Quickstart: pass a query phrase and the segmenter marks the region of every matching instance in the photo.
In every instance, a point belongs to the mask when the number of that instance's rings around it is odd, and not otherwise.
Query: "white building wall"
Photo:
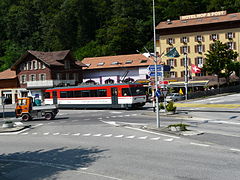
[[[83,73],[83,82],[85,82],[89,80],[92,80],[100,84],[102,80],[102,84],[105,84],[105,81],[110,78],[110,79],[114,80],[114,83],[117,83],[118,78],[121,79],[127,71],[129,71],[125,78],[131,78],[135,80],[140,79],[146,79],[147,72],[147,68],[146,66],[144,67],[133,67],[129,68],[123,67],[124,68],[106,69],[88,70],[84,70]]]

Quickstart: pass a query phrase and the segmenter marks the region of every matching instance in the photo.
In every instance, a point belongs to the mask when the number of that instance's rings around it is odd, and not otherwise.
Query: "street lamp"
[[[153,0],[153,25],[154,41],[154,57],[155,73],[155,95],[154,95],[156,103],[155,105],[156,109],[156,114],[157,128],[161,127],[160,126],[160,122],[159,107],[159,101],[156,95],[156,93],[158,89],[158,82],[157,67],[157,61],[156,46],[156,36],[155,21],[155,1]]]

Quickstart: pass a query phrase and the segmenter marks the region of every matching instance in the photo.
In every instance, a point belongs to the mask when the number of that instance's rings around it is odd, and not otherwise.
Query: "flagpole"
[[[158,82],[157,67],[157,63],[156,48],[156,36],[155,21],[155,1],[153,0],[153,25],[154,41],[154,55],[155,71],[155,96],[154,94],[156,105],[155,103],[156,110],[155,108],[156,112],[156,118],[157,128],[160,128],[160,122],[159,107],[159,101],[157,95],[156,97],[156,93],[158,89]]]
[[[187,57],[187,53],[185,53],[185,77],[184,75],[185,79],[185,84],[184,82],[185,86],[185,100],[189,99],[188,98],[188,66]]]

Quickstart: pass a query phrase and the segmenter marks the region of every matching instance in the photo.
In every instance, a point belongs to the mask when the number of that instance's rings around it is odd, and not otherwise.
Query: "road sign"
[[[149,72],[149,76],[155,76],[155,72]],[[157,76],[163,77],[162,76],[162,72],[157,72]]]
[[[159,89],[156,91],[156,95],[159,99],[161,95],[161,91]]]
[[[155,72],[155,65],[149,65],[148,68],[149,71],[154,72]],[[157,71],[162,71],[162,65],[157,65]]]

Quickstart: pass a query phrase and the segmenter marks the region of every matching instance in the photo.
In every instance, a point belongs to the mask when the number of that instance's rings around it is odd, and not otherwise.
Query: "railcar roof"
[[[47,89],[47,90],[62,89],[67,89],[80,88],[95,87],[99,87],[114,86],[112,87],[117,86],[128,85],[132,86],[130,85],[143,85],[140,83],[124,83],[120,84],[108,84],[94,85],[85,85],[73,86],[63,87],[59,87]]]

